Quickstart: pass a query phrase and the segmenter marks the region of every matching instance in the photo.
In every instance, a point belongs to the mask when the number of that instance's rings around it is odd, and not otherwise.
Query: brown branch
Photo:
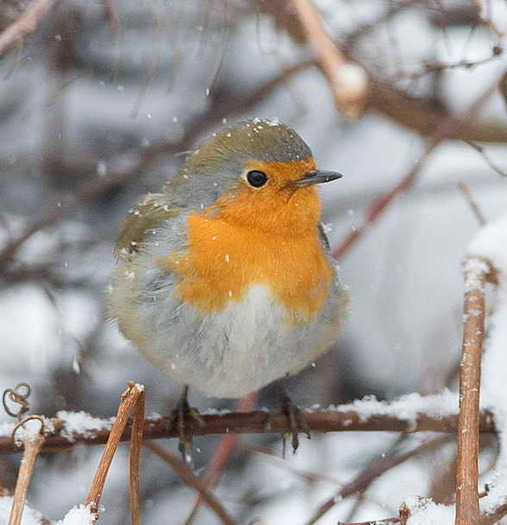
[[[93,514],[98,515],[98,510],[108,472],[118,446],[124,435],[129,416],[134,409],[138,404],[143,392],[142,387],[132,383],[127,390],[123,393],[121,402],[113,425],[110,432],[108,432],[108,439],[95,474],[89,493],[85,501],[85,505],[89,506]]]
[[[321,15],[310,0],[292,0],[292,4],[306,32],[308,40],[312,47],[318,63],[329,84],[331,92],[334,98],[337,110],[346,118],[353,120],[359,117],[363,111],[368,98],[369,86],[368,76],[363,68],[358,64],[351,61],[335,44],[325,28]]]
[[[232,454],[239,441],[240,437],[238,434],[225,434],[222,437],[209,463],[203,476],[203,481],[208,488],[215,486],[218,482],[228,460]],[[239,400],[235,406],[235,410],[240,412],[249,411],[255,408],[258,396],[257,392],[253,392]],[[199,494],[194,504],[192,509],[184,523],[186,525],[191,525],[197,515],[202,499],[201,495]]]
[[[129,488],[131,512],[131,519],[132,525],[140,525],[139,487],[140,456],[143,439],[145,404],[145,394],[143,389],[138,396],[134,411],[134,419],[132,424],[131,437],[130,457],[129,480]]]
[[[176,472],[183,482],[197,491],[202,499],[215,513],[225,525],[235,525],[234,521],[229,515],[225,509],[215,496],[210,493],[206,482],[202,480],[193,473],[191,469],[184,464],[173,454],[169,452],[155,443],[149,441],[144,443],[145,447],[169,464]]]
[[[478,490],[479,468],[479,413],[481,358],[483,345],[485,322],[485,285],[490,269],[488,265],[481,260],[470,258],[466,264],[466,272],[465,276],[466,288],[464,307],[464,315],[465,321],[460,369],[460,394],[459,429],[457,437],[456,513],[455,525],[476,525],[479,520],[479,495]]]
[[[32,477],[36,460],[40,452],[45,439],[43,433],[38,433],[35,437],[31,437],[23,441],[24,449],[23,456],[16,483],[13,502],[9,519],[9,525],[20,525],[22,518],[29,484]]]
[[[445,433],[456,433],[458,426],[458,415],[450,415],[442,417],[420,414],[412,420],[401,419],[391,415],[365,416],[354,410],[331,409],[305,413],[305,419],[311,430],[315,432],[378,431],[403,432],[412,432],[429,431]],[[216,415],[201,415],[206,427],[202,429],[197,422],[190,420],[185,422],[185,428],[189,435],[242,434],[282,433],[289,430],[287,416],[278,412],[255,411],[251,412],[239,412]],[[54,419],[47,422],[54,426],[55,430],[46,436],[43,452],[53,452],[74,447],[80,443],[88,445],[98,445],[106,443],[110,434],[110,430],[90,430],[82,434],[73,434],[72,441],[68,439],[63,420]],[[178,438],[178,429],[171,428],[170,417],[153,420],[144,420],[144,439]],[[481,432],[490,433],[496,432],[493,416],[487,412],[481,412],[480,427]],[[9,436],[0,437],[0,454],[18,453],[20,449],[13,444]],[[120,441],[128,441],[130,437],[130,425],[128,424],[120,437]],[[269,430],[266,424],[269,415]]]
[[[499,81],[495,81],[487,90],[472,103],[462,117],[449,116],[441,122],[437,129],[428,140],[423,154],[413,166],[391,189],[374,200],[367,211],[363,223],[353,231],[349,233],[341,243],[331,252],[336,259],[341,259],[350,249],[377,221],[398,197],[412,187],[429,158],[434,149],[447,139],[456,137],[460,131],[462,132],[475,117],[482,106],[495,92]]]
[[[28,36],[34,33],[37,29],[43,17],[47,12],[50,9],[61,0],[34,0],[18,19],[7,27],[0,35],[0,57],[15,46],[20,43]]]
[[[463,181],[458,181],[457,185],[463,196],[470,207],[480,226],[484,226],[487,222],[485,217],[471,193],[469,185]]]
[[[350,482],[342,487],[331,497],[322,504],[311,518],[304,525],[313,525],[340,501],[355,494],[364,492],[370,485],[384,473],[418,454],[434,449],[448,442],[448,437],[442,437],[430,440],[404,452],[393,452],[377,459],[372,465],[361,472]]]

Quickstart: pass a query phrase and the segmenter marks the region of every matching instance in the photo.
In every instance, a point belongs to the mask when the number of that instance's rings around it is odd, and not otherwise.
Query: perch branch
[[[21,15],[18,19],[8,26],[0,35],[0,58],[8,51],[21,42],[28,36],[34,33],[37,29],[43,17],[48,10],[61,0],[34,0]]]
[[[458,426],[458,415],[450,415],[439,417],[420,413],[413,420],[401,419],[394,415],[374,415],[367,417],[352,409],[340,411],[335,409],[304,413],[309,428],[315,432],[374,431],[407,432],[429,431],[445,433],[456,433]],[[190,420],[185,423],[189,435],[282,433],[288,430],[287,416],[278,412],[253,411],[251,412],[239,412],[214,415],[201,415],[205,424],[204,430],[195,422]],[[46,436],[46,440],[43,448],[43,452],[52,452],[74,447],[79,443],[90,445],[105,444],[110,436],[111,430],[91,430],[75,434],[69,439],[64,422],[58,419],[48,420],[48,426],[53,425],[55,430]],[[178,438],[178,429],[171,429],[170,418],[162,418],[154,420],[144,420],[143,439]],[[480,432],[492,433],[496,431],[492,414],[482,411],[480,418]],[[21,450],[12,443],[10,437],[0,437],[0,453],[15,453]],[[128,424],[120,436],[119,441],[130,440],[130,425]],[[266,430],[266,421],[269,414],[270,428]]]

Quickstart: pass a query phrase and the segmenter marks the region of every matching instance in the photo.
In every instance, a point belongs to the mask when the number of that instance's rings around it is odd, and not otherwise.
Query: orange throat
[[[281,194],[279,190],[253,196],[248,188],[241,188],[224,196],[202,214],[188,216],[188,243],[184,250],[171,253],[163,262],[165,268],[180,276],[176,292],[180,299],[207,313],[221,311],[231,302],[243,300],[250,287],[254,285],[263,285],[267,287],[275,302],[284,307],[289,323],[309,322],[324,309],[332,276],[332,270],[319,238],[318,227],[320,212],[320,199],[315,188],[309,187]]]

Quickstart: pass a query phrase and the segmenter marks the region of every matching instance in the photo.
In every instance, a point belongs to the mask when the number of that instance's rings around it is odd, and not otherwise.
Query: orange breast
[[[268,234],[266,232],[231,224],[218,217],[195,215],[188,218],[188,246],[184,251],[172,253],[165,261],[166,267],[181,276],[177,289],[180,298],[205,312],[212,312],[222,310],[229,301],[241,301],[250,286],[256,284],[263,284],[268,286],[275,299],[286,308],[289,322],[309,321],[324,308],[332,275],[332,271],[320,244],[316,228],[297,236]]]

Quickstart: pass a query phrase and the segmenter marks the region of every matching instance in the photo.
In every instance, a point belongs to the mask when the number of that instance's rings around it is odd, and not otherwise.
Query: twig
[[[461,118],[450,116],[442,121],[433,135],[429,137],[423,154],[408,172],[391,189],[374,200],[368,209],[362,224],[349,234],[345,238],[332,252],[334,259],[341,259],[350,249],[383,214],[395,200],[399,196],[410,188],[414,184],[434,149],[445,140],[456,136],[458,132],[467,126],[476,116],[479,110],[497,89],[498,81],[496,80],[488,89],[471,104],[465,114]]]
[[[236,434],[227,434],[223,435],[217,448],[206,469],[203,479],[206,487],[211,487],[217,484],[225,466],[233,451],[239,442],[240,436]],[[236,405],[235,410],[240,412],[249,411],[255,407],[257,400],[257,392],[248,395],[241,399]],[[194,505],[185,522],[185,525],[191,525],[195,518],[199,509],[202,499],[201,495],[199,494]]]
[[[469,186],[466,182],[462,181],[458,181],[457,185],[465,199],[469,205],[478,222],[481,226],[485,225],[487,221],[486,220],[484,215],[480,209],[477,203],[471,194]]]
[[[215,513],[225,525],[235,525],[234,521],[227,512],[220,502],[209,491],[206,483],[195,475],[190,468],[184,464],[174,455],[155,443],[148,441],[144,443],[144,447],[154,453],[170,465],[176,472],[183,482],[197,491],[203,500]]]
[[[488,166],[499,175],[503,177],[507,177],[507,172],[503,171],[493,163],[486,151],[485,148],[469,140],[463,141],[467,144],[480,154]]]
[[[393,452],[380,458],[369,467],[360,473],[350,482],[342,487],[330,498],[320,505],[314,515],[307,521],[305,525],[313,525],[340,501],[357,493],[362,493],[374,481],[387,471],[420,453],[431,450],[444,444],[449,441],[447,437],[441,437],[430,440],[404,452]]]
[[[36,31],[43,17],[49,9],[61,0],[34,0],[18,19],[7,27],[0,35],[0,57],[16,45],[22,41],[28,36]]]
[[[358,118],[363,111],[368,98],[369,88],[368,76],[363,68],[358,64],[352,61],[342,53],[334,43],[326,30],[321,16],[310,0],[291,0],[296,12],[307,34],[308,40],[312,47],[320,67],[328,82],[338,110],[345,117],[352,120]]]
[[[145,394],[143,389],[139,395],[134,410],[134,418],[132,426],[130,454],[130,461],[129,478],[130,476],[129,488],[132,525],[140,525],[139,488],[140,457],[143,439],[145,404]]]
[[[484,261],[474,258],[470,258],[465,265],[465,290],[464,315],[465,321],[460,369],[460,402],[457,455],[456,500],[456,525],[476,525],[479,520],[479,496],[478,489],[479,467],[478,463],[479,445],[479,410],[481,359],[484,335],[485,311],[485,285],[490,268]]]
[[[31,436],[23,441],[24,449],[23,455],[16,483],[13,503],[9,519],[9,525],[20,525],[23,513],[29,484],[32,477],[36,460],[40,452],[45,439],[43,433],[39,432],[36,436]]]
[[[374,431],[409,432],[431,431],[445,433],[456,433],[458,426],[458,415],[439,417],[420,413],[413,420],[401,419],[394,415],[365,416],[358,411],[352,410],[338,411],[334,409],[315,412],[305,412],[305,419],[309,427],[315,432]],[[186,431],[191,435],[233,434],[256,434],[281,433],[287,431],[287,416],[278,412],[254,411],[246,412],[227,413],[218,415],[201,415],[206,427],[202,429],[198,423],[191,420],[185,422]],[[98,445],[106,443],[110,435],[110,430],[89,430],[85,433],[72,435],[72,441],[68,440],[63,421],[56,419],[48,421],[56,430],[46,436],[43,452],[52,452],[72,448],[80,443],[88,445]],[[171,427],[169,417],[159,419],[144,421],[144,439],[178,438],[178,430]],[[482,411],[480,422],[480,432],[492,433],[496,431],[492,414]],[[0,453],[16,453],[21,450],[14,445],[9,437],[0,437]],[[130,437],[130,428],[128,424],[120,437],[120,441],[128,441]],[[269,415],[270,428],[266,430],[266,420]]]
[[[97,515],[100,502],[108,472],[112,461],[125,430],[129,416],[133,410],[138,404],[143,392],[143,388],[139,385],[131,383],[128,389],[123,393],[122,398],[115,421],[108,435],[108,439],[95,474],[89,493],[85,501],[85,505],[88,505],[93,513]]]

